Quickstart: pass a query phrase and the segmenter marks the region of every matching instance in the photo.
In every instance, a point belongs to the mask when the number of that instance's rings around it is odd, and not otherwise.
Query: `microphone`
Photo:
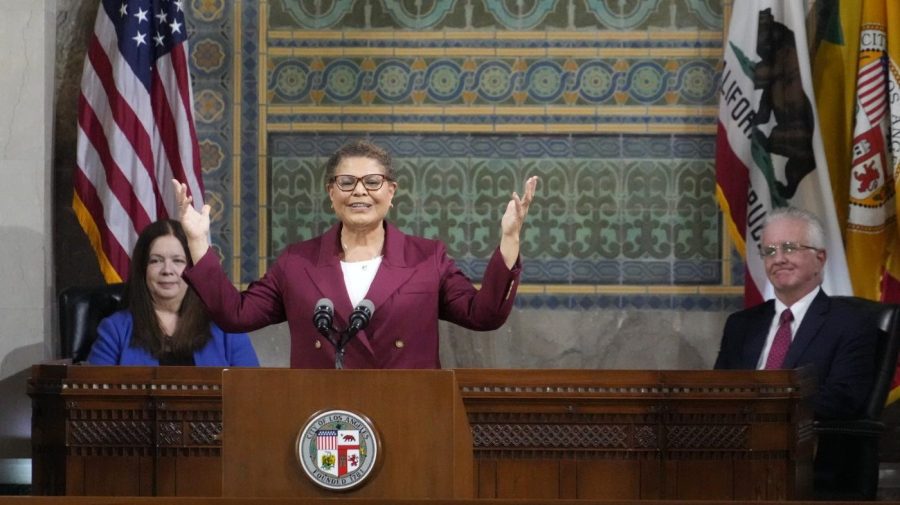
[[[313,320],[317,330],[335,346],[335,369],[343,369],[345,347],[354,336],[368,325],[374,312],[374,303],[367,299],[362,300],[354,309],[349,318],[349,325],[346,330],[339,332],[337,338],[332,338],[333,329],[332,325],[334,312],[331,300],[324,298],[318,301]]]
[[[331,339],[334,312],[333,303],[329,298],[322,298],[317,301],[313,317],[313,322],[318,332],[325,337]]]
[[[351,314],[349,320],[349,327],[347,331],[351,337],[361,330],[367,327],[371,319],[374,312],[374,303],[368,299],[364,299],[359,303]]]

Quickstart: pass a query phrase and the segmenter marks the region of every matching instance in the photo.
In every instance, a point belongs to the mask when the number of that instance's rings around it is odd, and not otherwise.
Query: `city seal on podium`
[[[296,442],[296,455],[305,473],[316,484],[331,491],[343,491],[352,489],[363,484],[373,471],[378,458],[379,440],[377,433],[368,418],[360,414],[343,410],[320,411],[312,416],[298,435]]]

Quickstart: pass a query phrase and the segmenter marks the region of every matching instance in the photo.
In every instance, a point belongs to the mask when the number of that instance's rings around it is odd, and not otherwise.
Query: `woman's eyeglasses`
[[[759,247],[759,253],[762,258],[770,257],[774,257],[779,249],[784,255],[791,255],[803,249],[817,251],[820,249],[818,248],[793,242],[783,242],[780,244],[774,244],[762,246]]]
[[[363,187],[369,191],[375,191],[380,189],[386,180],[393,180],[382,174],[368,174],[360,177],[349,175],[338,175],[331,178],[329,182],[334,184],[341,190],[346,192],[353,191],[356,187],[359,181],[362,181]]]

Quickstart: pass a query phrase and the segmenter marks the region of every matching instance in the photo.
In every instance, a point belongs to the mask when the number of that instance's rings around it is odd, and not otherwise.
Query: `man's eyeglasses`
[[[375,191],[380,189],[386,180],[393,180],[382,174],[368,174],[360,177],[349,175],[338,175],[331,178],[329,182],[334,184],[341,190],[346,192],[353,191],[360,180],[367,191]]]
[[[780,249],[784,256],[791,255],[803,249],[817,251],[821,250],[818,248],[793,242],[783,242],[780,244],[774,244],[762,246],[759,247],[759,253],[762,258],[770,257],[774,257]]]

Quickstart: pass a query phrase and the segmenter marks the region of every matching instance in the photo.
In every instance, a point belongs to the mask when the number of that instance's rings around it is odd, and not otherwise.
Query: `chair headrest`
[[[97,335],[97,327],[100,321],[122,307],[122,301],[124,293],[124,284],[111,284],[95,287],[71,287],[62,291],[59,296],[60,350],[60,357],[72,359],[73,363],[84,361],[87,357]]]

